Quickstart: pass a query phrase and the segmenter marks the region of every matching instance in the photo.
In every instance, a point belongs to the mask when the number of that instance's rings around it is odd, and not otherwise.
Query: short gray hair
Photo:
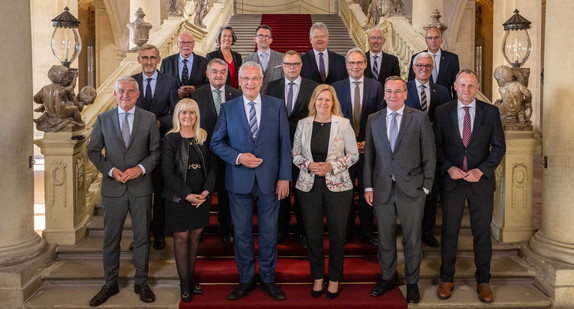
[[[228,69],[227,65],[225,61],[219,58],[214,58],[210,60],[207,65],[207,70],[210,70],[212,66],[215,62],[217,64],[224,65],[226,67],[226,71]]]
[[[363,61],[365,61],[366,63],[367,59],[365,53],[359,48],[351,48],[347,53],[345,57],[345,61],[348,61],[349,56],[353,53],[357,53],[361,55],[363,57]]]
[[[139,86],[136,80],[130,76],[122,76],[116,81],[114,90],[117,91],[118,87],[119,87],[119,83],[123,81],[133,82],[135,85],[137,90],[139,91]]]
[[[430,58],[432,62],[432,63],[434,67],[434,56],[427,52],[420,52],[420,53],[416,55],[412,62],[414,66],[416,64],[418,59],[425,58]]]
[[[315,30],[324,30],[326,33],[328,38],[329,36],[329,32],[327,27],[324,23],[320,22],[315,22],[310,29],[310,37],[312,37]]]
[[[138,57],[140,57],[142,51],[150,49],[154,49],[155,50],[158,57],[160,56],[160,54],[159,50],[155,45],[151,44],[145,44],[143,45],[142,45],[138,52]]]
[[[263,71],[259,63],[258,63],[254,61],[250,61],[243,63],[240,68],[238,74],[239,77],[241,77],[242,73],[244,68],[249,67],[254,67],[258,68],[259,73],[261,78],[263,78]]]

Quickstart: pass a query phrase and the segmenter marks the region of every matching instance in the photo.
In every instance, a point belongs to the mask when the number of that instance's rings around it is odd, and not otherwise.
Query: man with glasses
[[[421,223],[423,215],[425,198],[432,187],[435,170],[436,157],[434,136],[427,113],[410,108],[404,104],[407,97],[406,83],[399,76],[390,76],[385,83],[385,99],[388,107],[370,116],[366,128],[364,163],[363,171],[366,202],[373,207],[376,216],[379,245],[379,260],[383,279],[372,288],[370,295],[377,297],[394,288],[397,262],[396,233],[397,217],[400,221],[404,254],[404,274],[407,285],[406,302],[417,303],[421,300],[418,285],[420,266],[422,260],[421,245]]]
[[[294,136],[298,122],[309,115],[308,105],[315,87],[319,85],[315,82],[307,79],[300,76],[302,64],[301,58],[297,52],[290,50],[285,53],[282,62],[282,67],[285,77],[272,82],[269,84],[265,94],[279,99],[284,101],[289,122],[291,143],[293,143]],[[281,243],[288,234],[289,223],[291,219],[291,202],[290,198],[282,199],[279,215],[279,227],[278,242]],[[294,208],[296,219],[296,225],[295,229],[297,240],[302,247],[306,248],[307,244],[301,215],[300,206],[297,197],[294,198]],[[299,168],[292,164],[292,189],[299,175]],[[296,193],[296,190],[291,191]]]
[[[337,81],[345,79],[348,77],[345,67],[345,58],[342,56],[327,49],[329,41],[329,33],[327,27],[324,23],[317,22],[310,28],[310,40],[313,50],[306,53],[301,56],[302,62],[303,64],[301,72],[301,76],[314,81],[320,84],[332,84]]]
[[[203,57],[193,53],[195,42],[193,34],[187,31],[182,31],[178,37],[177,46],[180,52],[178,53],[167,57],[162,61],[160,71],[161,72],[174,78],[177,82],[179,88],[178,93],[180,99],[188,98],[194,90],[209,83],[205,74],[206,70],[207,60]]]
[[[425,51],[415,55],[413,69],[415,73],[415,79],[407,82],[408,95],[405,104],[410,107],[427,113],[432,125],[434,122],[434,113],[437,106],[447,103],[450,99],[448,90],[443,86],[431,82],[430,79],[434,65],[433,56]],[[440,244],[433,234],[436,221],[437,204],[438,194],[438,181],[434,181],[430,194],[426,196],[424,215],[422,223],[422,241],[431,247],[439,247]]]
[[[256,263],[252,230],[253,220],[253,202],[257,200],[259,254],[258,255],[261,287],[271,298],[282,301],[286,297],[275,283],[275,271],[278,257],[277,244],[279,201],[289,196],[289,181],[291,181],[291,145],[289,135],[289,126],[284,101],[259,93],[262,85],[263,73],[260,64],[253,62],[245,62],[238,72],[243,95],[222,105],[221,112],[215,127],[211,141],[212,151],[227,163],[225,180],[229,198],[235,238],[235,256],[240,282],[227,297],[231,300],[237,300],[245,296],[255,288],[255,273]]]
[[[368,34],[368,40],[370,51],[366,53],[367,61],[367,67],[365,71],[365,77],[371,78],[379,81],[383,85],[387,77],[392,76],[401,76],[398,59],[396,56],[383,52],[383,47],[386,41],[385,33],[379,28],[372,28]]]
[[[358,208],[361,228],[362,238],[373,246],[377,246],[377,240],[373,233],[373,211],[371,207],[366,204],[363,195],[362,169],[365,140],[365,130],[368,116],[380,110],[384,107],[384,96],[382,84],[370,78],[365,78],[364,73],[367,66],[367,59],[364,53],[359,48],[355,48],[348,51],[346,58],[346,67],[349,78],[336,82],[332,85],[336,92],[344,117],[350,120],[355,132],[360,155],[358,163],[349,168],[351,178],[355,184],[354,178],[358,178],[358,185],[355,189],[359,192],[359,201]],[[355,217],[355,207],[352,207],[348,218],[346,238],[348,243],[352,240]]]
[[[431,76],[431,81],[436,84],[439,84],[445,87],[449,90],[449,95],[451,99],[456,99],[457,94],[454,88],[454,83],[457,75],[460,69],[459,64],[459,59],[457,55],[442,49],[440,47],[443,41],[441,31],[435,27],[427,29],[425,36],[425,41],[429,50],[424,51],[432,55],[434,61],[434,65]],[[412,80],[415,79],[415,73],[413,69],[415,53],[411,60],[411,65],[409,71],[408,80]]]
[[[256,30],[254,40],[257,46],[257,51],[243,58],[243,62],[253,61],[260,64],[263,70],[264,77],[261,92],[264,93],[269,82],[282,78],[284,76],[281,64],[284,54],[278,52],[269,48],[273,40],[272,37],[272,30],[270,26],[266,25],[259,25]]]

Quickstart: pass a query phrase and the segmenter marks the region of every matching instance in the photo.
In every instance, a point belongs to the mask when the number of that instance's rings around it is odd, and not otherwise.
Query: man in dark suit
[[[396,56],[383,52],[382,49],[386,41],[384,32],[379,28],[372,28],[368,34],[368,40],[370,51],[366,53],[367,61],[367,67],[365,71],[365,77],[377,80],[383,85],[387,77],[392,76],[400,76],[401,74],[398,59]]]
[[[286,109],[288,117],[290,132],[290,140],[292,145],[297,125],[300,120],[308,116],[309,112],[308,107],[313,92],[318,83],[301,77],[300,75],[302,62],[298,53],[292,50],[285,53],[282,62],[282,67],[285,77],[271,82],[264,94],[280,99],[285,102]],[[282,200],[280,204],[278,242],[281,243],[288,234],[288,229],[291,218],[291,199],[287,198]],[[294,203],[294,209],[296,217],[296,236],[299,243],[305,248],[307,245],[300,207],[297,196],[295,196]],[[292,164],[292,179],[291,188],[294,188],[299,172],[299,168]],[[291,190],[296,194],[297,190]]]
[[[423,51],[429,53],[433,56],[434,62],[434,67],[431,76],[431,81],[436,84],[440,84],[448,89],[451,99],[456,99],[456,92],[453,87],[456,77],[456,76],[460,69],[458,56],[455,54],[442,49],[440,47],[442,43],[442,34],[440,30],[436,28],[429,28],[426,32],[425,39],[428,49],[429,50]],[[409,71],[408,80],[412,80],[416,77],[413,68],[415,54],[411,59],[411,63]]]
[[[243,60],[243,62],[253,61],[260,64],[264,73],[263,85],[261,91],[264,93],[269,82],[280,79],[284,76],[281,64],[284,54],[270,49],[270,46],[273,40],[271,27],[267,25],[259,25],[256,30],[254,41],[255,41],[257,47],[257,51],[247,56]]]
[[[313,49],[301,56],[303,66],[302,64],[301,77],[314,81],[319,84],[331,84],[337,81],[342,80],[348,77],[345,67],[345,59],[343,56],[327,50],[329,39],[329,33],[326,25],[320,22],[316,22],[311,28],[310,33],[310,39]]]
[[[193,93],[193,91],[208,83],[206,75],[205,76],[207,60],[203,57],[193,53],[195,42],[193,34],[187,31],[182,31],[178,37],[177,46],[180,52],[176,54],[167,57],[162,61],[160,71],[161,72],[170,76],[176,80],[179,88],[178,93],[180,99],[187,98]]]
[[[441,260],[440,274],[441,280],[437,293],[440,300],[449,298],[454,288],[454,280],[458,236],[466,200],[469,209],[476,268],[475,276],[479,298],[482,302],[489,303],[493,301],[493,295],[490,286],[490,265],[492,254],[491,233],[490,226],[492,219],[494,192],[496,187],[495,170],[502,160],[506,150],[505,138],[498,107],[476,100],[479,85],[476,74],[470,70],[462,70],[458,75],[454,86],[458,94],[458,99],[438,107],[436,111],[434,124],[437,152],[437,168],[441,176],[440,181],[442,207]]]
[[[424,209],[424,201],[432,186],[435,169],[436,156],[434,138],[431,125],[426,113],[404,106],[407,95],[406,84],[399,76],[393,76],[388,78],[385,84],[385,97],[387,108],[370,116],[367,122],[364,170],[365,198],[367,203],[374,208],[377,223],[379,246],[379,260],[383,279],[372,288],[370,295],[378,297],[394,287],[397,258],[396,243],[396,230],[397,216],[400,221],[402,229],[405,266],[404,270],[407,287],[406,302],[411,303],[418,303],[420,299],[418,283],[422,255],[421,250],[421,225]]]
[[[192,93],[191,98],[195,100],[198,104],[200,112],[200,127],[206,130],[208,142],[212,137],[214,128],[220,113],[222,104],[238,97],[242,94],[240,91],[226,84],[228,66],[223,60],[216,58],[208,62],[206,75],[209,81],[209,85],[198,89]],[[215,191],[217,192],[218,208],[218,220],[220,224],[221,239],[225,247],[229,247],[233,246],[233,237],[228,194],[225,188],[225,163],[222,159],[218,158],[218,165]]]
[[[153,190],[151,172],[158,163],[160,152],[160,136],[155,115],[135,106],[139,93],[137,82],[132,77],[124,76],[117,80],[114,93],[118,106],[112,110],[99,115],[94,125],[88,149],[88,158],[103,175],[101,187],[102,203],[104,215],[103,263],[106,282],[99,292],[89,301],[91,307],[103,304],[110,297],[119,292],[118,280],[120,257],[120,244],[124,223],[128,212],[130,213],[134,235],[134,251],[135,283],[134,290],[143,302],[150,303],[155,301],[155,295],[147,284],[148,270],[149,244],[148,239],[151,214],[151,197]],[[105,148],[105,155],[101,152]]]
[[[349,78],[337,82],[332,85],[336,92],[344,117],[349,119],[357,137],[357,145],[359,149],[360,157],[358,163],[349,169],[351,179],[358,178],[358,187],[354,188],[359,192],[359,203],[358,207],[362,236],[364,240],[375,246],[378,244],[376,238],[373,234],[373,209],[365,203],[363,192],[362,168],[365,139],[365,131],[367,120],[369,115],[380,110],[384,107],[384,94],[382,85],[377,81],[365,77],[364,72],[367,65],[367,60],[365,55],[360,49],[354,48],[347,53],[346,60],[346,68],[348,72]],[[351,207],[347,225],[347,242],[351,241],[352,237],[355,220],[355,208]]]
[[[254,280],[256,264],[252,231],[253,213],[253,202],[257,199],[259,253],[258,256],[261,282],[261,287],[275,300],[285,300],[285,295],[275,283],[275,270],[277,262],[277,243],[279,200],[288,197],[291,178],[291,150],[288,121],[283,101],[259,93],[262,83],[263,73],[258,63],[246,62],[239,70],[240,85],[244,95],[222,105],[221,112],[214,130],[211,145],[214,152],[226,162],[226,188],[229,194],[231,212],[234,224],[235,246],[235,257],[240,279],[240,283],[228,294],[228,299],[237,300],[248,294],[255,286]]]
[[[443,86],[430,82],[431,73],[434,65],[433,56],[425,52],[420,52],[414,59],[413,69],[415,73],[415,79],[407,82],[407,98],[405,105],[428,113],[431,124],[434,122],[434,114],[436,107],[450,101],[448,90]],[[439,247],[440,244],[433,234],[436,218],[438,194],[438,181],[434,181],[430,194],[427,195],[422,226],[422,241],[432,247]],[[438,178],[437,174],[434,178]]]
[[[145,44],[140,49],[138,56],[138,61],[142,67],[142,73],[131,76],[138,82],[138,88],[142,90],[135,106],[155,114],[162,138],[172,127],[172,118],[173,110],[179,100],[177,92],[177,84],[173,78],[156,70],[157,66],[161,60],[157,47],[150,44]],[[151,227],[152,233],[154,236],[154,249],[161,250],[166,246],[164,234],[165,228],[165,210],[164,199],[160,196],[163,189],[163,176],[159,164],[151,173],[154,186],[153,209],[153,217]],[[130,248],[133,249],[133,242]]]

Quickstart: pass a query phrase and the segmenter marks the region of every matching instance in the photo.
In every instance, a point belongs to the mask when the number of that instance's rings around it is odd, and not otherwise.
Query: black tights
[[[186,293],[191,294],[191,287],[195,284],[194,275],[200,238],[203,228],[182,232],[173,232],[174,244],[174,252],[177,269],[180,280],[180,288],[182,294]]]

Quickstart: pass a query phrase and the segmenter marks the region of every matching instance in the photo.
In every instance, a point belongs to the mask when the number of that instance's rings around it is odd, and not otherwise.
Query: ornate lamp
[[[81,50],[81,38],[78,29],[80,22],[69,12],[69,8],[65,7],[64,12],[52,19],[54,30],[51,41],[51,48],[54,55],[63,66],[69,68],[71,63],[77,58]]]
[[[505,32],[502,45],[503,54],[508,63],[513,67],[518,68],[522,66],[527,61],[532,49],[531,39],[528,31],[531,27],[531,22],[519,14],[519,12],[516,8],[513,16],[506,21],[503,25]]]

